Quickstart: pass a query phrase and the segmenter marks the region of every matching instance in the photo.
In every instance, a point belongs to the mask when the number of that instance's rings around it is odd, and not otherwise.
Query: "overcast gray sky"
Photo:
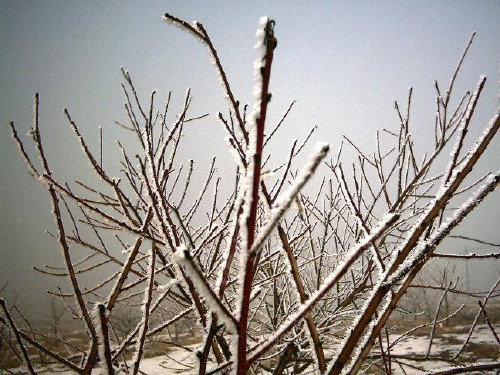
[[[244,103],[252,100],[252,86],[255,32],[260,16],[267,15],[276,20],[276,32],[279,42],[275,57],[271,87],[273,94],[270,123],[278,120],[292,100],[298,100],[285,132],[273,143],[273,150],[288,150],[293,138],[302,138],[314,124],[320,127],[314,139],[330,142],[335,150],[345,133],[367,148],[373,147],[375,130],[398,124],[393,105],[394,100],[405,102],[409,86],[414,87],[413,128],[418,140],[425,141],[432,134],[434,110],[434,78],[446,85],[464,46],[474,30],[478,34],[456,87],[457,94],[475,87],[480,73],[489,78],[477,113],[473,137],[484,127],[498,105],[498,73],[500,57],[500,1],[428,1],[343,2],[335,1],[254,1],[250,2],[164,1],[125,2],[121,1],[3,1],[0,6],[0,284],[7,280],[28,299],[35,299],[47,286],[47,278],[33,273],[31,266],[60,262],[58,246],[43,233],[53,226],[48,195],[29,175],[10,137],[8,122],[14,120],[23,134],[30,129],[32,118],[32,95],[38,91],[41,96],[41,128],[54,168],[60,176],[86,176],[78,149],[61,111],[68,107],[86,137],[97,142],[98,127],[102,125],[106,141],[105,164],[111,165],[113,142],[119,131],[112,121],[124,118],[123,100],[119,85],[121,81],[119,67],[123,66],[131,72],[144,99],[156,87],[162,99],[170,89],[174,93],[174,105],[180,103],[187,87],[191,87],[194,96],[193,113],[209,112],[212,116],[195,126],[183,151],[185,158],[196,154],[202,166],[209,155],[219,155],[222,165],[230,160],[223,147],[223,133],[213,116],[218,111],[226,111],[223,93],[204,47],[189,35],[163,22],[160,17],[167,12],[188,20],[200,20],[209,32],[225,67],[237,98]],[[479,215],[469,222],[490,241],[499,242],[498,191]],[[500,164],[500,143],[497,138],[488,152],[486,169],[497,170]]]

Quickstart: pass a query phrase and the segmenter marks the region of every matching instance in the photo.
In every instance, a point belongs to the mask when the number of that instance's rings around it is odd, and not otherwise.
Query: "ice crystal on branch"
[[[397,126],[377,134],[374,152],[365,150],[346,138],[345,146],[353,148],[354,157],[348,158],[341,143],[336,158],[325,163],[330,146],[320,142],[297,174],[296,160],[309,142],[316,127],[301,139],[294,140],[290,150],[272,152],[281,159],[274,166],[265,144],[278,135],[294,101],[274,128],[265,125],[270,101],[271,68],[277,43],[274,21],[262,17],[256,35],[257,57],[253,67],[253,100],[247,117],[247,105],[240,106],[209,33],[200,22],[191,23],[166,13],[163,20],[187,32],[204,45],[218,75],[229,109],[217,111],[217,120],[224,129],[226,138],[219,140],[235,160],[234,173],[224,170],[222,178],[214,156],[207,173],[197,169],[192,154],[187,165],[180,161],[178,151],[186,140],[185,124],[206,117],[191,113],[193,97],[188,89],[180,109],[170,122],[170,92],[165,106],[157,109],[156,90],[151,92],[147,103],[141,101],[130,73],[122,68],[126,121],[117,125],[134,135],[135,149],[120,144],[120,176],[112,176],[101,158],[94,156],[76,120],[65,109],[64,113],[90,169],[99,180],[96,184],[60,180],[51,170],[39,117],[39,94],[35,94],[33,127],[29,133],[39,160],[31,159],[29,150],[11,122],[12,135],[31,174],[48,190],[56,232],[53,236],[60,246],[64,267],[47,265],[35,270],[68,282],[50,293],[61,300],[86,334],[83,344],[69,345],[73,337],[63,338],[60,329],[53,338],[63,343],[67,353],[44,346],[38,334],[15,321],[27,321],[19,309],[9,309],[1,298],[0,334],[7,339],[7,353],[24,362],[30,374],[37,372],[33,353],[38,351],[75,373],[88,374],[100,367],[111,374],[124,367],[133,375],[145,370],[145,350],[168,337],[178,346],[187,335],[204,338],[195,344],[196,362],[192,367],[201,375],[211,373],[328,373],[333,374],[381,371],[390,374],[399,365],[405,373],[417,362],[433,369],[437,361],[468,362],[461,353],[471,338],[469,334],[456,358],[435,357],[430,344],[427,357],[393,355],[395,348],[404,335],[393,340],[391,316],[419,313],[415,289],[442,293],[435,310],[429,342],[433,339],[437,325],[459,315],[461,308],[438,317],[443,301],[452,293],[483,299],[477,316],[488,316],[487,300],[497,298],[498,281],[484,294],[466,290],[457,282],[450,282],[448,269],[440,269],[440,282],[414,283],[418,276],[425,279],[425,266],[436,255],[460,260],[500,259],[496,244],[461,235],[455,237],[496,248],[486,254],[435,254],[441,242],[498,187],[500,176],[484,169],[481,179],[470,181],[470,175],[500,127],[498,110],[472,147],[467,148],[470,127],[486,82],[482,76],[475,90],[466,93],[454,108],[450,103],[453,86],[473,38],[469,42],[445,91],[436,83],[436,121],[433,147],[422,151],[411,133],[412,88],[409,92],[405,113],[396,102]],[[135,316],[126,333],[116,333],[128,310]],[[494,364],[467,365],[466,370],[489,370]],[[323,173],[318,188],[309,188],[316,173]],[[426,327],[417,323],[408,332]],[[295,203],[298,210],[288,210]]]

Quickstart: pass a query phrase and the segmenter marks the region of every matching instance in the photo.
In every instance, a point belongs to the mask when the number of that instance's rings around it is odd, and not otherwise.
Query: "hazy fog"
[[[335,153],[344,133],[366,149],[373,148],[376,129],[398,125],[393,100],[405,103],[409,86],[414,88],[412,127],[418,142],[430,142],[434,123],[434,78],[446,85],[466,42],[474,30],[478,33],[456,86],[457,95],[475,86],[480,74],[489,77],[471,131],[472,140],[483,129],[498,105],[500,48],[500,2],[365,2],[251,2],[123,2],[1,1],[0,9],[0,286],[9,279],[9,293],[18,292],[26,305],[46,299],[43,292],[57,284],[32,270],[32,266],[61,265],[60,251],[56,242],[44,233],[54,228],[49,199],[45,189],[30,177],[10,137],[8,122],[14,120],[24,136],[32,124],[32,95],[38,91],[41,96],[41,130],[56,176],[86,179],[89,170],[62,113],[62,108],[68,108],[91,143],[98,141],[98,127],[102,125],[105,139],[104,165],[112,168],[118,157],[114,141],[121,131],[112,122],[125,118],[120,82],[120,65],[130,70],[144,99],[156,87],[161,103],[170,89],[173,93],[173,112],[177,111],[187,87],[191,87],[194,98],[192,113],[210,113],[210,117],[186,130],[188,139],[181,150],[184,158],[194,158],[204,174],[213,154],[218,157],[219,172],[232,161],[224,147],[224,133],[214,117],[217,111],[227,112],[222,90],[204,47],[187,34],[161,21],[163,13],[168,12],[188,20],[200,20],[212,37],[238,99],[245,103],[252,99],[252,89],[255,31],[260,15],[268,15],[276,20],[276,32],[279,42],[275,57],[271,87],[273,94],[269,122],[275,124],[293,100],[298,100],[284,130],[271,146],[275,155],[288,152],[292,139],[304,137],[313,125],[320,126],[313,139],[330,142]],[[485,240],[500,244],[500,195],[496,192],[458,231],[463,234],[480,236]],[[483,263],[473,269],[477,281],[471,286],[485,286],[500,273],[494,265]],[[499,170],[500,140],[497,136],[481,165],[486,170]],[[444,250],[463,251],[464,244],[448,242]],[[475,247],[475,252],[488,251],[486,247]]]

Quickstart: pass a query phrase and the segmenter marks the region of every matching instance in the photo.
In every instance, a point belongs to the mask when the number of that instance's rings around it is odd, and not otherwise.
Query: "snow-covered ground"
[[[460,355],[460,359],[466,359],[468,363],[474,364],[492,361],[500,361],[500,345],[498,345],[492,332],[487,325],[477,325],[474,330],[467,345]],[[437,333],[433,339],[429,358],[453,358],[460,350],[468,335],[468,327],[455,327],[458,332],[465,332],[463,333]],[[401,339],[391,352],[392,355],[398,356],[403,356],[411,354],[422,357],[426,356],[428,350],[430,339],[428,335],[424,336],[411,336]],[[403,365],[404,373],[399,365],[396,364],[395,373],[420,374],[427,372],[445,369],[453,366],[452,363],[438,360],[432,362],[432,368],[426,368],[426,361],[416,361],[400,360],[408,365]],[[488,351],[489,360],[480,357],[480,351]],[[500,325],[495,325],[496,332],[500,332]],[[469,350],[474,346],[477,350]],[[393,341],[398,339],[398,337],[394,337]]]
[[[429,336],[409,336],[401,339],[391,351],[391,355],[403,363],[402,367],[394,362],[393,367],[393,374],[421,374],[450,367],[451,363],[437,360],[432,362],[432,368],[428,368],[430,362],[422,361],[411,361],[397,356],[417,355],[421,357],[426,355],[429,344]],[[150,375],[195,374],[196,362],[196,353],[197,343],[187,347],[188,350],[180,348],[171,348],[165,355],[149,358],[141,360],[140,373]],[[500,348],[490,329],[485,325],[478,325],[471,336],[469,345],[488,350],[489,359],[479,358],[477,354],[467,349],[462,353],[460,358],[466,358],[469,363],[474,364],[479,362],[500,361]],[[458,333],[438,333],[433,340],[430,357],[441,357],[452,358],[460,349],[468,333],[467,327],[455,327]],[[55,364],[37,369],[39,374],[52,374],[69,375],[74,373]],[[10,370],[14,373],[27,373],[23,367]],[[91,374],[96,375],[106,374],[101,369],[95,369]],[[398,335],[393,335],[391,342],[398,339]],[[500,325],[495,325],[496,332],[500,331]],[[125,374],[125,370],[118,373]]]

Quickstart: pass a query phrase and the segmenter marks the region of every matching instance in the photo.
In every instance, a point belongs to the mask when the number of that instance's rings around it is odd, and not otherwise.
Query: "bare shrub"
[[[500,126],[498,112],[470,148],[464,142],[486,79],[481,77],[476,88],[466,92],[455,107],[450,100],[455,80],[473,37],[465,50],[447,88],[436,83],[436,112],[433,147],[429,150],[420,149],[411,134],[412,90],[404,107],[396,103],[399,127],[378,134],[374,152],[363,151],[348,138],[327,162],[328,144],[319,144],[310,155],[307,163],[297,170],[293,161],[305,150],[310,135],[294,142],[280,165],[270,166],[265,147],[278,130],[265,125],[271,95],[268,89],[276,43],[273,21],[263,17],[257,33],[259,57],[255,65],[255,99],[250,113],[236,99],[215,48],[202,23],[191,24],[166,13],[164,20],[185,30],[207,47],[226,94],[230,115],[216,114],[227,133],[228,148],[235,160],[234,174],[229,178],[216,176],[215,159],[208,172],[197,171],[191,161],[188,165],[178,162],[177,153],[184,127],[204,116],[190,111],[192,96],[188,89],[183,106],[171,122],[169,102],[158,110],[153,90],[148,103],[140,102],[130,73],[123,69],[125,103],[129,124],[117,124],[136,137],[138,151],[122,147],[121,176],[115,179],[107,171],[81,135],[77,122],[66,109],[65,115],[99,181],[94,187],[83,181],[67,182],[54,177],[39,122],[39,94],[34,98],[34,124],[30,133],[40,160],[31,159],[12,122],[12,133],[32,175],[48,189],[65,267],[60,271],[46,266],[44,273],[66,277],[70,285],[52,293],[60,298],[86,335],[85,342],[71,346],[71,353],[43,346],[38,338],[14,323],[13,315],[3,301],[4,323],[16,337],[28,370],[35,373],[32,357],[25,346],[36,349],[75,372],[86,375],[99,366],[112,375],[119,367],[137,375],[149,340],[183,324],[190,328],[194,323],[204,335],[197,350],[198,373],[328,373],[356,373],[361,370],[392,372],[396,365],[405,366],[412,357],[391,356],[396,341],[391,341],[388,320],[396,309],[404,312],[403,298],[425,265],[434,257],[445,257],[435,252],[439,245],[499,184],[499,173],[485,172],[482,178],[473,182],[468,177]],[[452,279],[444,279],[422,288],[439,290],[439,298],[431,313],[429,351],[424,359],[427,365],[438,359],[432,356],[432,338],[437,324],[457,314],[445,300],[457,288]],[[196,174],[207,176],[193,199],[188,192]],[[488,310],[487,301],[498,294],[496,283],[489,292],[481,295],[481,314]],[[319,167],[324,175],[318,187],[303,189]],[[81,278],[99,270],[103,276],[84,286]],[[221,183],[232,184],[228,197],[222,193]],[[456,258],[480,258],[473,254],[445,256]],[[460,363],[460,356],[448,359],[451,364]],[[123,355],[128,348],[133,348],[133,357]],[[498,260],[498,252],[483,256]],[[499,366],[489,363],[481,368]]]

